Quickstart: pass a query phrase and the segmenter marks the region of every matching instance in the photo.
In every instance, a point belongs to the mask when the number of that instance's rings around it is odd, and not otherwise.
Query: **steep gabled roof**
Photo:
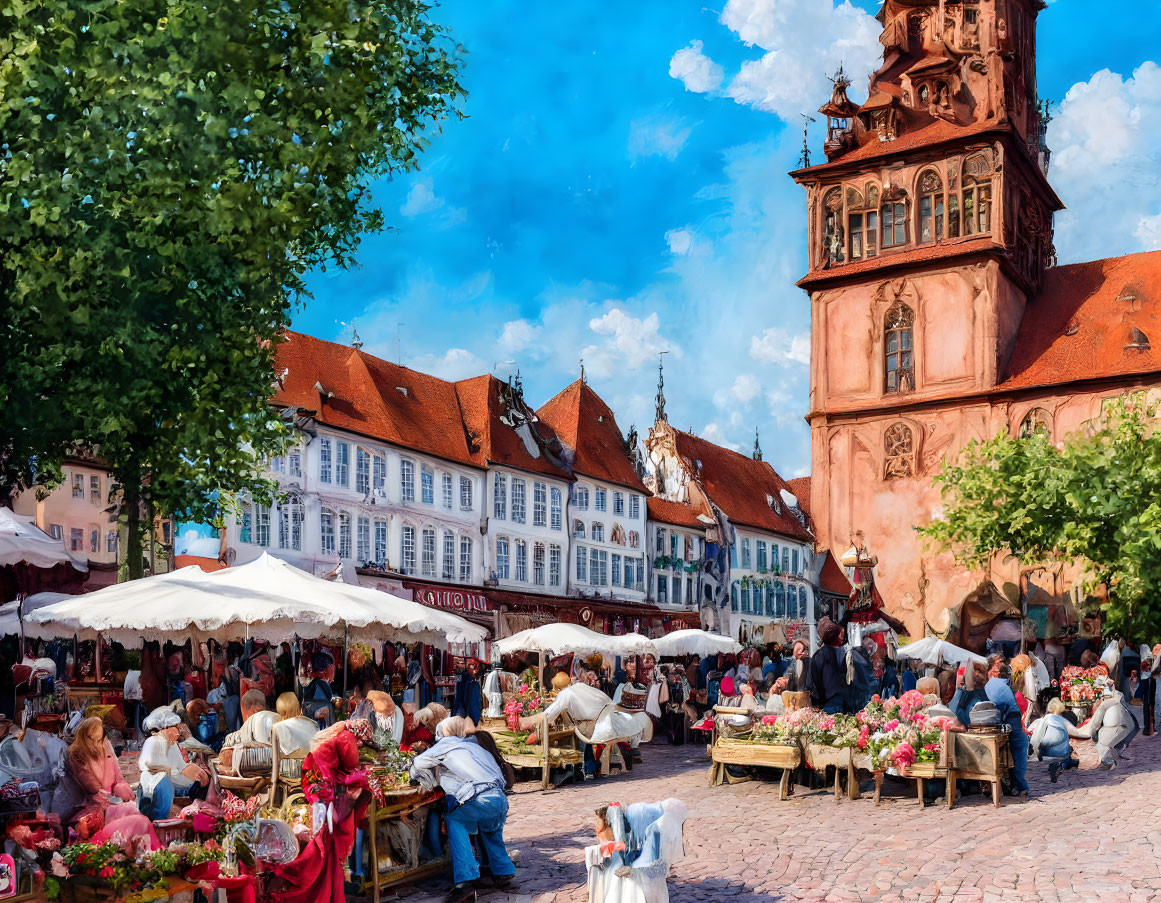
[[[814,539],[786,505],[781,496],[781,490],[792,491],[770,464],[730,450],[684,432],[673,430],[678,454],[685,459],[691,472],[705,490],[712,503],[716,505],[736,524],[766,530],[810,542]],[[778,507],[772,507],[769,500]]]
[[[648,514],[651,521],[683,527],[705,530],[705,526],[697,518],[699,514],[712,517],[711,512],[703,505],[693,505],[669,501],[655,497],[647,497],[647,504]]]
[[[643,494],[648,491],[634,469],[624,440],[610,408],[583,380],[578,379],[542,406],[537,413],[541,422],[552,427],[558,436],[574,453],[572,468],[573,473],[620,485]]]
[[[839,565],[832,553],[827,549],[820,575],[820,588],[822,592],[849,597],[853,587],[843,568]]]
[[[811,476],[804,476],[791,479],[787,482],[791,492],[798,500],[800,510],[805,514],[809,521],[811,514],[810,510]]]
[[[1041,292],[1027,304],[1001,390],[1051,386],[1081,380],[1161,372],[1161,250],[1051,268],[1045,271]]]
[[[288,330],[276,350],[276,373],[280,376],[271,400],[275,405],[300,407],[315,412],[317,422],[401,447],[425,453],[463,464],[479,464],[468,448],[454,384],[377,358],[362,351]]]
[[[480,467],[492,463],[568,480],[572,479],[567,470],[552,461],[545,452],[545,448],[560,447],[560,442],[550,425],[540,422],[526,422],[515,427],[504,422],[508,404],[501,395],[508,387],[494,376],[486,375],[456,382],[455,388],[472,449],[473,459]]]

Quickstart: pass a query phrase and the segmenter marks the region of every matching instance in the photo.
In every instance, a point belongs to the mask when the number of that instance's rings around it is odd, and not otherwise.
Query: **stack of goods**
[[[59,898],[64,882],[79,876],[91,882],[95,878],[113,890],[117,897],[158,887],[169,877],[176,876],[195,883],[215,879],[218,875],[224,850],[214,839],[203,843],[176,844],[154,851],[137,852],[113,841],[98,845],[79,843],[66,847],[52,855],[43,889],[44,898],[51,900]]]
[[[1060,681],[1061,700],[1068,705],[1079,706],[1092,706],[1099,698],[1103,690],[1109,683],[1108,670],[1104,664],[1100,664],[1087,669],[1076,666],[1064,667]]]

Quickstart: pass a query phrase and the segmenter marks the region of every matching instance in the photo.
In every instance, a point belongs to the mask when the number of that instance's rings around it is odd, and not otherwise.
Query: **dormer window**
[[[907,239],[906,231],[907,219],[905,202],[885,203],[881,209],[882,221],[882,248],[905,246]]]

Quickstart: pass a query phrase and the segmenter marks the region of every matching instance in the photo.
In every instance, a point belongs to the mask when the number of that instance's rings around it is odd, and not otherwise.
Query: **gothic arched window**
[[[876,256],[878,241],[878,197],[878,190],[872,184],[868,189],[873,200],[864,201],[864,196],[855,189],[848,189],[848,225],[849,259],[853,261]],[[872,209],[863,210],[864,205]]]
[[[929,243],[942,239],[944,231],[944,204],[941,178],[934,170],[927,170],[921,176],[919,182],[919,222],[918,234],[920,243]]]
[[[842,221],[842,204],[843,197],[841,188],[835,187],[825,194],[823,201],[822,257],[824,262],[835,263],[842,263],[844,259],[844,229]]]
[[[1040,431],[1050,434],[1051,430],[1051,416],[1042,408],[1034,408],[1027,413],[1021,424],[1019,430],[1020,439],[1029,438]]]
[[[991,212],[991,180],[976,181],[965,179],[963,190],[962,214],[964,235],[987,234],[991,232],[990,216]]]
[[[903,423],[896,423],[888,428],[884,436],[884,479],[894,479],[912,476],[914,472],[914,438],[911,428]]]
[[[914,372],[912,331],[914,322],[914,314],[910,307],[903,304],[896,304],[888,312],[884,322],[885,392],[895,392],[914,389]]]

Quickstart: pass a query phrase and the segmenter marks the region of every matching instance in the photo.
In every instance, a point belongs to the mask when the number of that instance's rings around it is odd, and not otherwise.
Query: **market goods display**
[[[1063,669],[1060,680],[1060,695],[1063,702],[1070,705],[1092,705],[1100,698],[1102,691],[1110,682],[1107,667],[1102,663],[1090,668],[1082,668],[1078,666],[1068,666]]]
[[[512,731],[516,730],[520,717],[527,717],[543,711],[547,706],[547,702],[544,696],[530,684],[522,683],[514,694],[506,697],[504,708],[507,724]]]
[[[211,839],[203,843],[176,843],[161,849],[136,853],[122,842],[110,841],[100,845],[81,843],[70,845],[53,854],[43,889],[46,900],[59,899],[63,881],[76,877],[99,879],[107,884],[118,896],[157,887],[169,876],[178,876],[197,883],[217,876],[225,851],[217,841]]]

